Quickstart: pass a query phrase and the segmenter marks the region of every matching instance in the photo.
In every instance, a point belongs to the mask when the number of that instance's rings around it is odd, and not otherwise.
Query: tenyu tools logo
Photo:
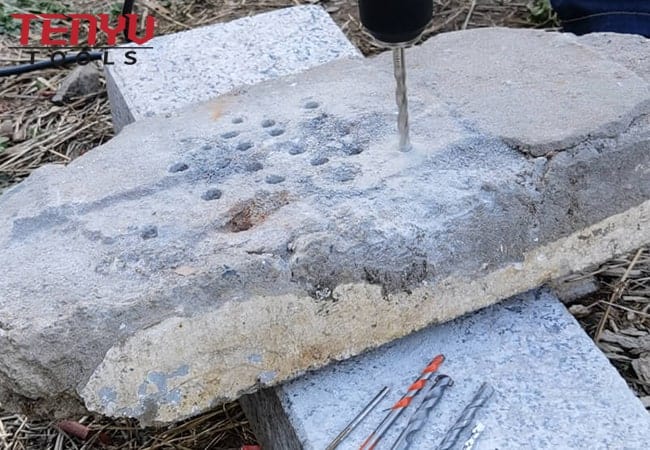
[[[115,17],[108,14],[45,14],[17,13],[11,15],[13,19],[20,21],[20,46],[14,47],[26,50],[31,57],[31,63],[45,55],[51,59],[52,63],[63,62],[70,57],[69,52],[76,51],[73,56],[79,64],[86,64],[94,59],[91,50],[102,51],[104,64],[111,65],[116,63],[119,58],[123,64],[132,65],[137,62],[137,51],[153,48],[143,46],[155,36],[155,18],[151,15],[142,18],[137,14],[125,14]],[[132,45],[117,46],[118,38],[122,33]],[[111,56],[108,50],[119,50],[115,60]],[[34,34],[40,34],[40,39],[34,39]],[[99,41],[106,44],[98,45]]]

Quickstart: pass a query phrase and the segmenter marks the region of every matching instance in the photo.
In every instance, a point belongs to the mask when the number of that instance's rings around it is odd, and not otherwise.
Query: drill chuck
[[[433,0],[359,0],[360,20],[368,32],[377,40],[386,44],[397,45],[410,43],[421,35],[433,17]]]

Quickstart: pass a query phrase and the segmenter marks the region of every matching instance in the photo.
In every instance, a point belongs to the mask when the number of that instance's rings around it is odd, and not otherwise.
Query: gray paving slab
[[[286,75],[297,73],[316,66],[342,58],[358,58],[362,55],[348,40],[323,7],[307,5],[287,8],[155,38],[146,44],[153,49],[137,51],[138,63],[133,65],[118,64],[106,66],[107,81],[114,126],[118,132],[128,123],[158,114],[166,114],[186,106],[213,98],[237,88]]]
[[[547,292],[532,292],[441,325],[433,326],[368,353],[308,374],[274,389],[247,397],[242,401],[247,410],[256,410],[250,416],[266,450],[291,449],[322,450],[385,385],[392,391],[377,408],[339,448],[346,450],[357,449],[383,417],[386,409],[399,399],[405,389],[438,352],[448,357],[439,372],[450,375],[455,381],[429,419],[423,431],[414,442],[412,450],[434,449],[481,384],[487,381],[497,392],[476,419],[486,426],[474,449],[479,450],[515,449],[647,449],[650,441],[650,416],[618,373],[557,298]],[[410,415],[405,413],[396,423],[379,449],[390,448]]]

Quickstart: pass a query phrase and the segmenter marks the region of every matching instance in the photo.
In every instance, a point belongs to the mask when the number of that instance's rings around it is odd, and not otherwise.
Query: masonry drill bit
[[[366,407],[355,417],[327,447],[326,450],[335,450],[341,442],[355,429],[376,406],[386,395],[389,391],[389,387],[384,387]]]
[[[471,426],[478,411],[485,406],[495,391],[488,383],[483,383],[470,402],[465,408],[458,419],[452,427],[447,433],[438,447],[438,450],[449,450],[456,446],[462,434]]]
[[[420,376],[408,389],[406,394],[396,403],[391,407],[390,411],[378,426],[362,444],[359,450],[373,450],[381,440],[398,417],[403,413],[404,409],[410,405],[413,400],[423,389],[428,381],[444,361],[444,355],[437,355],[422,372]]]
[[[483,431],[484,431],[485,427],[481,422],[478,422],[472,430],[471,435],[468,439],[463,446],[462,450],[472,450],[478,439]]]
[[[400,46],[393,49],[393,53],[394,73],[396,81],[396,100],[398,108],[398,120],[399,142],[399,147],[400,151],[406,152],[411,149],[408,104],[406,81],[406,68],[404,52],[404,47]]]
[[[435,379],[434,383],[426,394],[421,403],[390,450],[398,450],[412,448],[413,441],[417,435],[424,427],[432,411],[441,400],[446,389],[453,385],[453,381],[448,375],[440,375]]]

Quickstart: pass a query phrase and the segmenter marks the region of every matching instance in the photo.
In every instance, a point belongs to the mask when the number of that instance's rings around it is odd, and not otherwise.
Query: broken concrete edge
[[[157,37],[147,43],[148,49],[139,53],[137,65],[105,65],[105,71],[115,132],[119,132],[132,122],[156,115],[168,115],[181,108],[260,82],[300,72],[338,59],[362,58],[362,54],[347,38],[323,7],[318,5],[299,5],[273,10],[233,20]]]
[[[344,359],[451,317],[457,317],[526,291],[559,278],[650,244],[650,201],[552,243],[528,252],[521,263],[509,264],[487,275],[465,278],[451,277],[436,283],[414,289],[412,293],[384,294],[380,286],[361,283],[337,286],[331,303],[316,304],[311,297],[281,296],[269,300],[262,311],[254,300],[228,303],[216,313],[207,314],[193,322],[193,326],[210,334],[210,341],[219,342],[220,348],[210,350],[229,363],[213,369],[224,395],[216,400],[210,390],[198,385],[188,390],[186,383],[210,378],[210,374],[194,375],[188,380],[185,372],[170,373],[191,364],[179,350],[183,345],[182,328],[189,325],[187,318],[173,318],[137,333],[120,345],[109,349],[104,360],[79,392],[89,410],[112,416],[136,417],[145,423],[165,423],[178,420],[178,410],[199,412],[226,401],[234,400],[259,388],[272,386],[303,374],[305,370],[294,371],[260,372],[243,349],[276,348],[276,355],[261,355],[268,360],[283,359],[285,368],[305,366],[300,359],[309,358],[309,369],[317,369],[333,361]],[[120,386],[121,372],[130,369],[132,378],[148,380],[152,374],[145,368],[156,366],[157,350],[164,346],[170,352],[160,373],[166,382],[164,396],[183,385],[187,394],[157,406],[155,410],[128,386]],[[375,310],[375,323],[355,323],[356,334],[339,329],[336,337],[327,330],[341,327],[343,317],[355,316],[357,309]],[[280,326],[287,317],[294,319],[294,327],[290,334],[282,334],[269,347],[267,329]],[[143,363],[140,367],[124,367],[122,360],[137,351]],[[327,347],[312,338],[320,334],[329,336]],[[246,317],[247,336],[242,335],[238,318]],[[120,392],[120,404],[132,404],[132,408],[116,408],[115,397]],[[224,325],[216,332],[207,325],[217,320]],[[328,316],[319,314],[319,308],[328,308]]]

